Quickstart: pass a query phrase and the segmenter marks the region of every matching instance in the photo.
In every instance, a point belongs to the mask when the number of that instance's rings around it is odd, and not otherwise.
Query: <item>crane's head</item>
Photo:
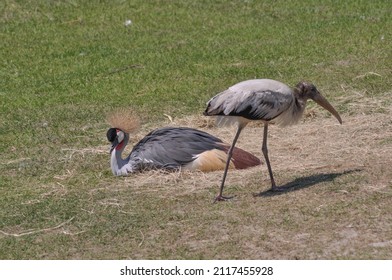
[[[313,84],[302,81],[301,80],[296,86],[295,90],[298,95],[298,98],[303,100],[305,101],[310,98],[325,109],[329,111],[339,122],[341,124],[342,124],[342,120],[340,116],[336,110],[333,107],[321,94]]]
[[[126,108],[119,108],[107,116],[107,120],[111,127],[107,132],[107,136],[108,140],[112,145],[110,151],[111,153],[115,149],[120,150],[125,147],[129,139],[129,134],[135,132],[139,127],[139,119],[137,115],[133,110]]]
[[[110,128],[107,132],[107,137],[108,141],[112,144],[110,151],[110,154],[115,148],[117,149],[121,149],[124,145],[124,141],[126,138],[126,133],[120,129],[116,128]]]

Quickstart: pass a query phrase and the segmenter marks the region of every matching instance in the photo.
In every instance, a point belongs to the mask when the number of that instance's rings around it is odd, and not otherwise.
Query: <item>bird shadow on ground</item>
[[[268,197],[280,195],[293,191],[295,191],[313,186],[319,183],[324,182],[332,181],[336,178],[340,176],[350,174],[356,172],[360,172],[364,169],[356,168],[358,169],[346,170],[342,172],[328,173],[324,173],[298,178],[281,186],[278,186],[279,190],[274,190],[268,189],[270,190],[263,191],[254,195],[256,197]]]

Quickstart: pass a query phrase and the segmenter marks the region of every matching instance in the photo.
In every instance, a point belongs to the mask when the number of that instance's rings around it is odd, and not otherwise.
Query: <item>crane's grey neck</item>
[[[124,159],[122,158],[122,154],[129,141],[129,134],[125,132],[125,136],[124,139],[120,148],[116,147],[112,150],[111,155],[111,167],[112,171],[115,176],[127,175],[128,173],[132,172],[132,168],[130,168],[129,163],[129,155],[128,157]]]

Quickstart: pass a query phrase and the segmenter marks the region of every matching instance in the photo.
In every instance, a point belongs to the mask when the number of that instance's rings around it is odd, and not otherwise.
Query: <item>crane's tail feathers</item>
[[[245,169],[251,167],[260,165],[262,163],[260,159],[252,154],[240,148],[234,147],[234,148],[231,161],[234,165],[235,169]],[[223,147],[226,153],[227,153],[230,147],[229,145],[224,145]]]
[[[219,149],[214,149],[206,151],[198,155],[195,160],[190,163],[183,168],[185,170],[199,170],[205,172],[207,172],[219,170],[223,170],[225,167],[227,159],[227,153],[230,147],[231,146],[226,145],[222,145],[223,150]],[[261,163],[260,159],[253,155],[239,148],[234,147],[233,154],[229,166],[230,169],[243,169],[255,166],[262,164]]]
[[[123,108],[121,109],[116,109],[115,112],[107,116],[107,120],[112,127],[120,129],[125,132],[129,133],[133,132],[139,128],[140,124],[139,118],[138,117],[136,113],[130,109]]]
[[[225,167],[226,162],[227,158],[227,155],[225,151],[218,149],[211,149],[213,150],[208,150],[201,153],[197,155],[193,161],[186,165],[183,169],[186,170],[199,170],[204,172],[208,172],[218,170],[223,170]],[[230,164],[230,168],[234,168],[234,166],[232,162]]]

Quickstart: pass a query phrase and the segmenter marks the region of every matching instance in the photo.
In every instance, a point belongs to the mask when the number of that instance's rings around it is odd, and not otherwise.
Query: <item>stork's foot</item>
[[[226,196],[218,195],[215,199],[213,203],[216,203],[218,201],[227,201],[235,197],[233,196],[228,197]]]

